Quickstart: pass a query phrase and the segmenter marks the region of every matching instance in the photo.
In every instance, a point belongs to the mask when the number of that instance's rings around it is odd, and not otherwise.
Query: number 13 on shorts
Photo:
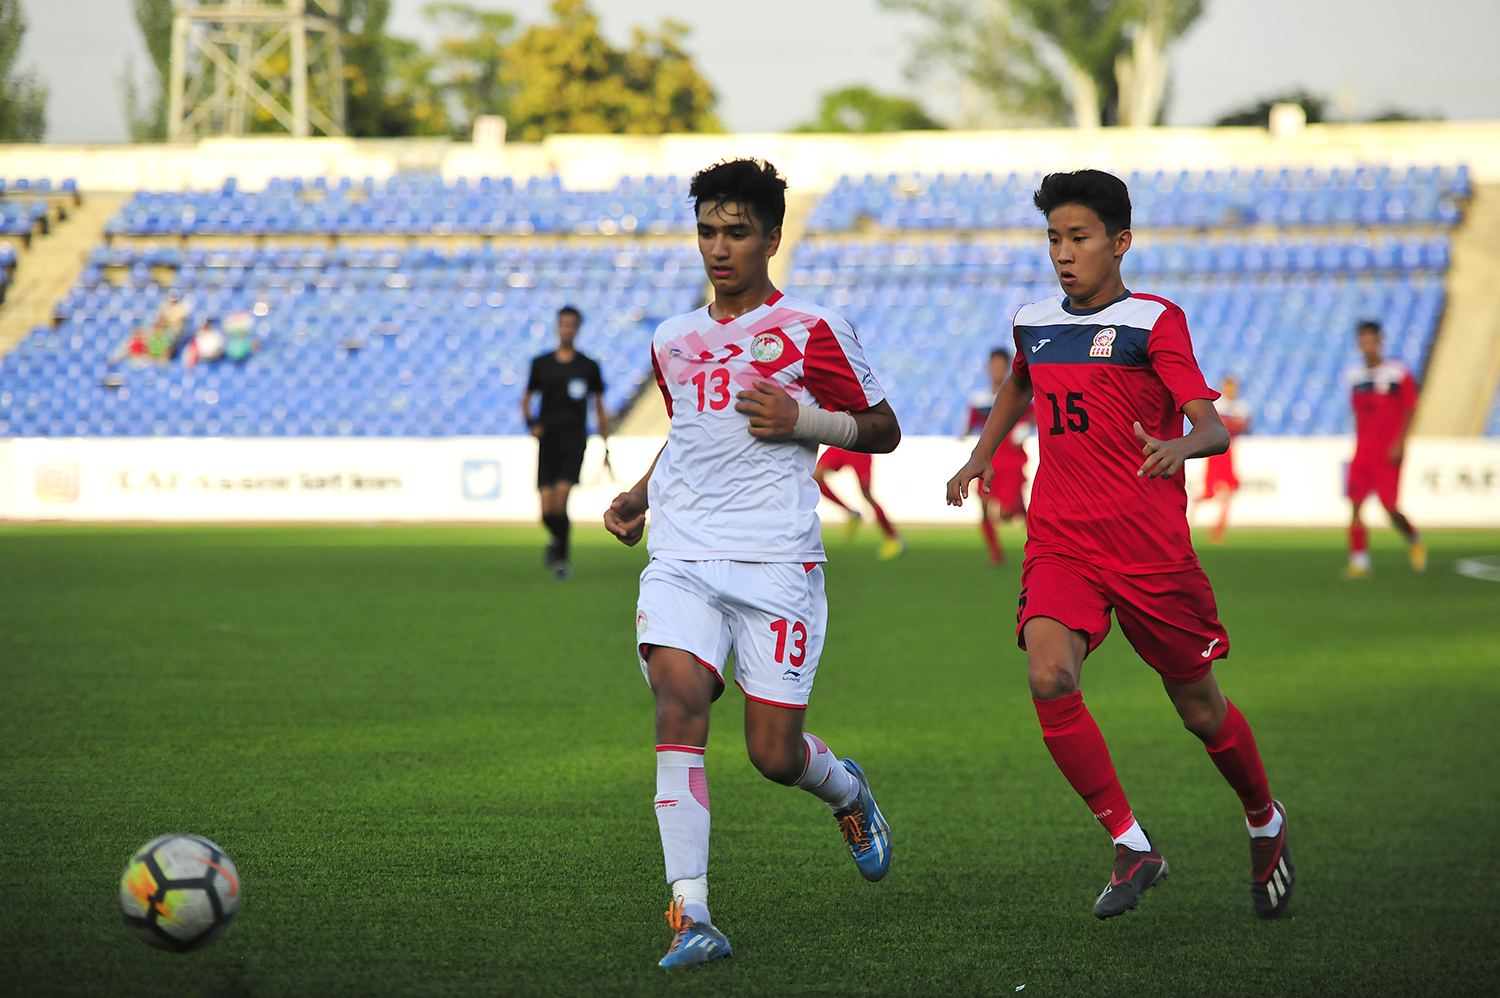
[[[792,667],[799,667],[804,664],[806,652],[807,628],[802,621],[791,622],[790,629],[787,619],[771,621],[770,628],[776,639],[774,659],[779,664],[787,661]],[[791,637],[792,651],[789,660],[786,656],[789,632]]]

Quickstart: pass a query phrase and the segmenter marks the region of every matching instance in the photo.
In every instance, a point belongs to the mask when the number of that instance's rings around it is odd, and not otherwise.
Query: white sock
[[[672,883],[672,901],[676,902],[680,898],[682,902],[682,914],[696,922],[704,924],[712,924],[707,905],[708,887],[706,874],[694,878],[678,880]]]
[[[1369,551],[1351,552],[1350,559],[1351,565],[1364,570],[1369,570],[1371,566],[1371,561]]]
[[[1283,817],[1281,811],[1273,806],[1271,810],[1273,815],[1264,826],[1251,826],[1247,818],[1246,825],[1251,837],[1273,837],[1280,833],[1283,823]]]
[[[707,869],[710,827],[710,808],[701,748],[671,745],[657,747],[657,788],[654,805],[663,848],[666,878],[673,888],[673,899],[680,894],[684,899],[683,913],[695,921],[711,922],[707,908]]]
[[[809,754],[806,769],[796,785],[827,803],[835,811],[847,807],[859,793],[859,782],[837,759],[824,743],[816,736],[804,733],[803,739]]]
[[[1150,843],[1139,822],[1133,819],[1131,825],[1121,835],[1114,837],[1113,842],[1117,845],[1123,845],[1137,852],[1148,852],[1152,849]]]

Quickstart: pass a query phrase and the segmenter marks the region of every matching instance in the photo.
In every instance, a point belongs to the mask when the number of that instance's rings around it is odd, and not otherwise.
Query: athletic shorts
[[[587,442],[586,431],[563,429],[545,429],[539,443],[537,484],[539,488],[549,487],[559,482],[577,484]]]
[[[1394,464],[1381,460],[1356,460],[1349,465],[1346,494],[1352,502],[1361,503],[1372,492],[1376,494],[1383,507],[1389,510],[1396,507],[1401,467],[1400,463]]]
[[[854,471],[860,484],[868,489],[872,480],[872,459],[870,454],[846,451],[839,448],[828,448],[817,461],[817,467],[827,472],[835,472],[847,468]]]
[[[1234,470],[1233,460],[1229,452],[1209,456],[1206,460],[1205,476],[1203,498],[1212,498],[1222,490],[1237,491],[1240,485]]]
[[[638,656],[643,675],[647,674],[647,653],[652,645],[687,650],[718,677],[722,694],[725,666],[731,650],[734,654],[734,680],[749,699],[792,708],[806,708],[825,639],[827,612],[822,566],[816,564],[715,561],[682,561],[654,558],[641,575],[636,621]]]
[[[1101,644],[1109,631],[1111,609],[1124,635],[1138,654],[1169,682],[1192,683],[1206,676],[1215,660],[1226,657],[1230,648],[1226,631],[1218,619],[1216,604],[1209,580],[1200,567],[1175,572],[1128,576],[1050,554],[1025,559],[1017,616],[1017,642],[1025,650],[1023,627],[1032,617],[1051,617],[1071,629],[1087,633],[1089,653]]]
[[[1023,468],[1008,465],[996,467],[994,478],[985,496],[997,506],[1002,516],[1008,518],[1023,516],[1025,512],[1023,492],[1025,481]]]

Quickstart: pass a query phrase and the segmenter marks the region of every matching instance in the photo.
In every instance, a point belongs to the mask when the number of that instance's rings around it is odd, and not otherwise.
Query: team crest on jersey
[[[754,360],[761,363],[771,363],[780,358],[786,349],[786,342],[779,333],[769,331],[757,335],[752,342],[750,353]]]
[[[1089,354],[1090,358],[1111,358],[1113,345],[1117,335],[1116,328],[1110,327],[1099,331],[1093,338]]]

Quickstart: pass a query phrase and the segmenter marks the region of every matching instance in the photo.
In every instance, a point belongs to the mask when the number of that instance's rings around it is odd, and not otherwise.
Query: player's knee
[[[1078,689],[1078,681],[1075,671],[1059,656],[1040,655],[1033,657],[1028,655],[1028,679],[1033,697],[1039,700],[1050,700],[1069,695]]]

